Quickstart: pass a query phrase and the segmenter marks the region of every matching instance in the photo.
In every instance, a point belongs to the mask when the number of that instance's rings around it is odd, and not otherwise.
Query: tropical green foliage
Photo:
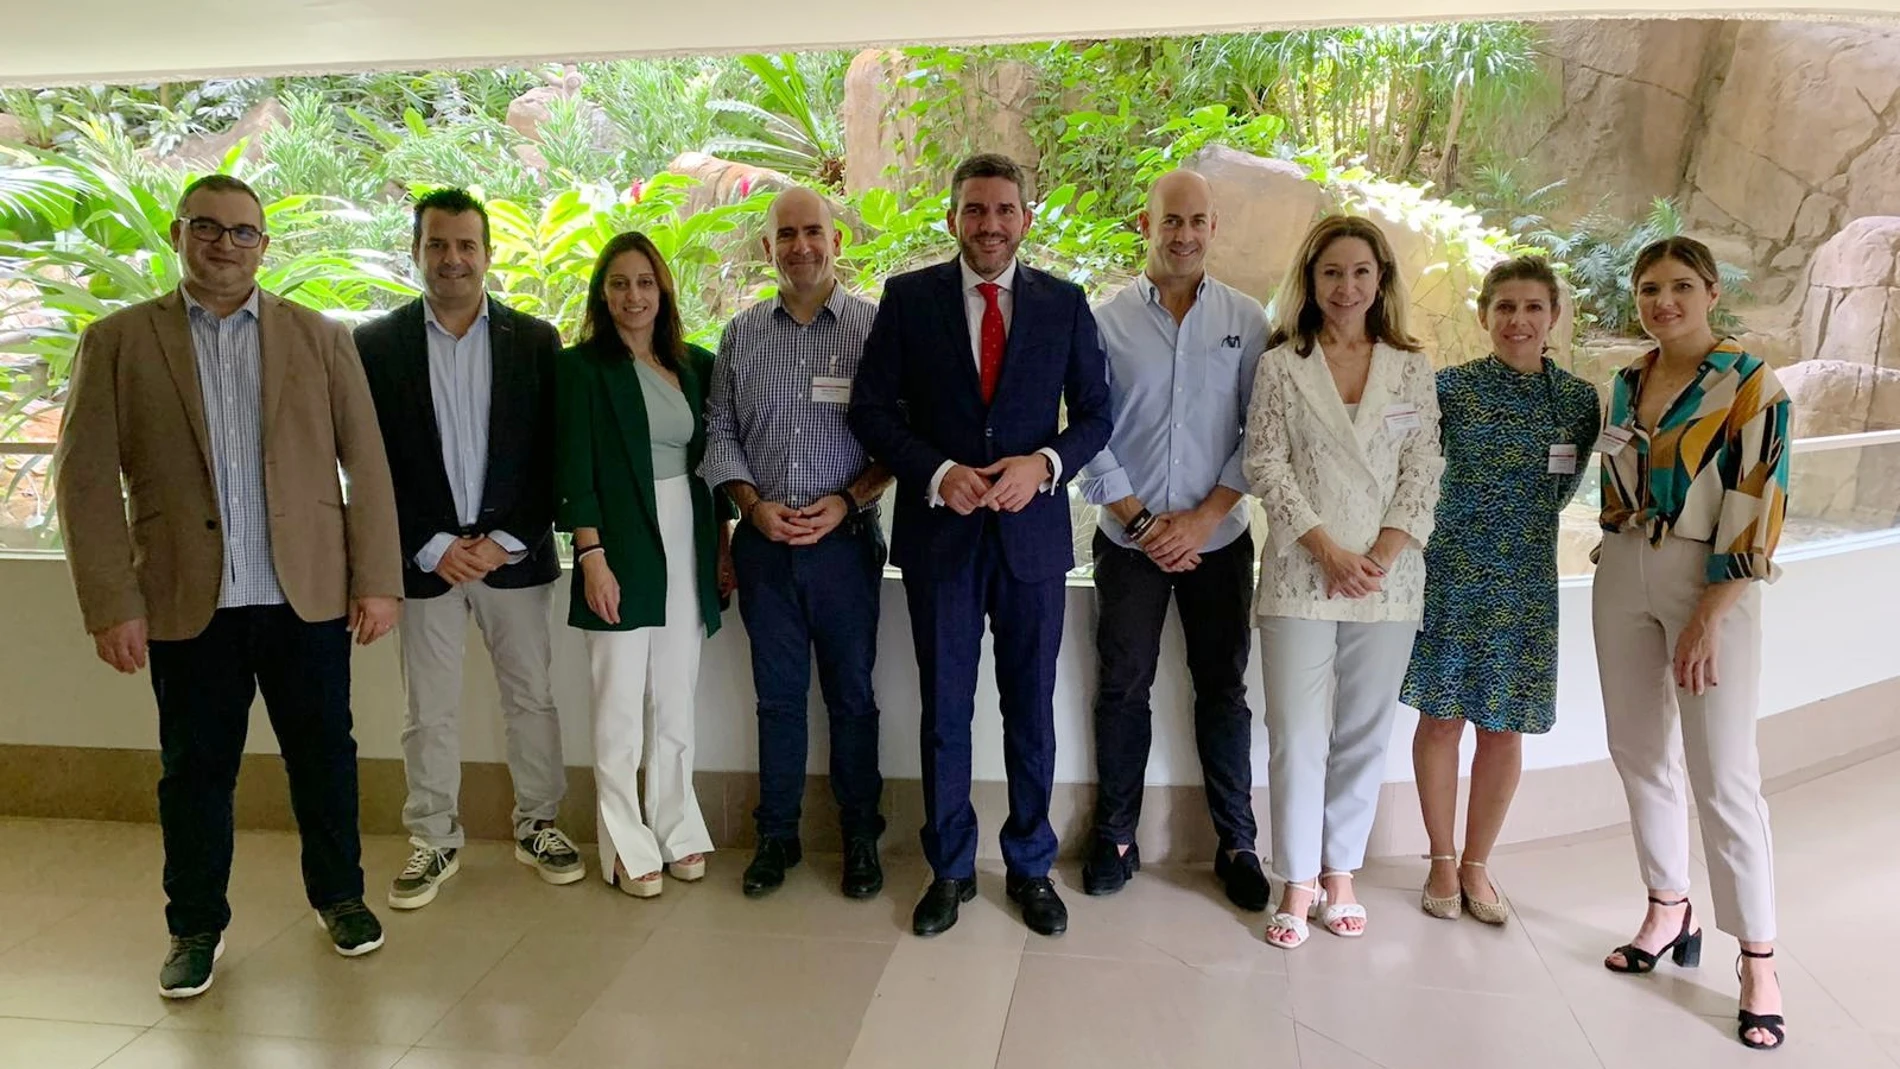
[[[1568,265],[1569,278],[1580,310],[1598,330],[1633,336],[1641,332],[1630,276],[1638,253],[1655,240],[1683,234],[1681,213],[1672,200],[1656,197],[1646,218],[1631,224],[1598,213],[1587,216],[1575,227],[1563,232],[1544,230],[1531,235],[1532,240]],[[1731,299],[1717,304],[1711,318],[1718,333],[1738,333],[1743,325],[1733,309],[1732,298],[1745,296],[1749,273],[1730,262],[1718,263],[1721,288]]]

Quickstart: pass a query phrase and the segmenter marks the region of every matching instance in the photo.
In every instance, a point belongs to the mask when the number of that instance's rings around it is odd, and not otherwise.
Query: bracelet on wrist
[[[1143,508],[1125,526],[1125,531],[1130,539],[1138,542],[1152,529],[1156,518],[1148,509]]]
[[[598,542],[578,549],[574,554],[574,560],[577,565],[582,562],[591,555],[604,554],[604,546]]]

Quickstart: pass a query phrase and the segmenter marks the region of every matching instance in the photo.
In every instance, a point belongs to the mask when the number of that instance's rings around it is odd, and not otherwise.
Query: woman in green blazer
[[[590,281],[581,342],[563,353],[557,366],[559,527],[574,533],[574,560],[569,624],[586,632],[591,665],[601,870],[608,882],[639,898],[661,893],[663,866],[679,879],[699,880],[712,845],[693,787],[694,708],[701,644],[720,627],[721,606],[733,584],[728,542],[730,505],[695,475],[704,449],[703,405],[714,355],[684,341],[673,278],[659,252],[643,234],[624,232],[604,247]],[[642,760],[649,704],[651,719],[644,820],[635,779]]]

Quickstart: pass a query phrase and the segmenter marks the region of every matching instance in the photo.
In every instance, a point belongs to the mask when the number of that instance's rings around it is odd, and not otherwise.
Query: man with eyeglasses
[[[65,544],[84,623],[102,660],[127,675],[149,664],[158,708],[162,770],[158,792],[171,949],[160,973],[161,995],[185,999],[208,989],[231,915],[227,894],[233,849],[233,797],[254,696],[261,691],[282,755],[301,836],[304,890],[337,952],[353,958],[382,946],[383,929],[362,901],[355,742],[351,734],[350,645],[373,643],[396,626],[401,588],[396,519],[388,470],[364,374],[346,327],[262,290],[255,281],[268,241],[261,205],[250,186],[213,174],[187,186],[170,232],[184,275],[179,290],[101,318],[82,336],[56,460],[56,484]]]
[[[493,248],[485,206],[463,189],[441,189],[419,197],[413,208],[412,255],[421,277],[423,296],[355,330],[355,338],[374,398],[396,489],[407,601],[400,641],[408,702],[402,741],[408,790],[403,815],[415,851],[390,886],[387,901],[394,909],[418,909],[434,901],[441,883],[457,873],[465,834],[459,814],[461,767],[459,728],[465,642],[471,616],[480,627],[495,670],[515,799],[512,817],[515,857],[552,885],[574,884],[586,876],[581,854],[553,822],[566,788],[559,721],[549,679],[553,583],[562,574],[553,536],[554,364],[562,343],[555,327],[490,298],[485,286]]]

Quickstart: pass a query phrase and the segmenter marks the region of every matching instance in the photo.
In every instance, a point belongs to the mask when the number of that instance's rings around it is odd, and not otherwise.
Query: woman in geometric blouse
[[[1739,1039],[1750,1048],[1772,1049],[1784,1042],[1784,1024],[1773,960],[1776,919],[1768,810],[1761,792],[1756,737],[1760,666],[1760,584],[1777,576],[1773,558],[1786,510],[1790,401],[1770,368],[1731,339],[1717,341],[1708,316],[1719,294],[1715,261],[1705,245],[1688,238],[1669,238],[1640,252],[1632,276],[1643,327],[1659,344],[1616,376],[1598,449],[1603,453],[1603,539],[1594,587],[1594,629],[1611,756],[1625,786],[1649,909],[1637,936],[1604,959],[1613,972],[1647,973],[1666,951],[1685,968],[1699,963],[1702,934],[1689,899],[1688,813],[1678,765],[1685,764],[1699,813],[1716,925],[1741,941]]]
[[[1431,849],[1431,866],[1420,904],[1430,915],[1453,920],[1466,911],[1484,923],[1503,924],[1509,914],[1485,869],[1521,774],[1521,735],[1548,732],[1554,723],[1558,651],[1557,538],[1560,515],[1582,479],[1584,459],[1599,430],[1598,391],[1544,356],[1545,342],[1561,308],[1558,281],[1545,260],[1529,256],[1500,263],[1487,274],[1479,294],[1478,315],[1492,342],[1491,354],[1436,373],[1446,467],[1434,534],[1427,548],[1424,622],[1412,654],[1403,699],[1422,713],[1412,742],[1416,784]],[[1460,747],[1467,723],[1476,729],[1463,859],[1454,846]]]

